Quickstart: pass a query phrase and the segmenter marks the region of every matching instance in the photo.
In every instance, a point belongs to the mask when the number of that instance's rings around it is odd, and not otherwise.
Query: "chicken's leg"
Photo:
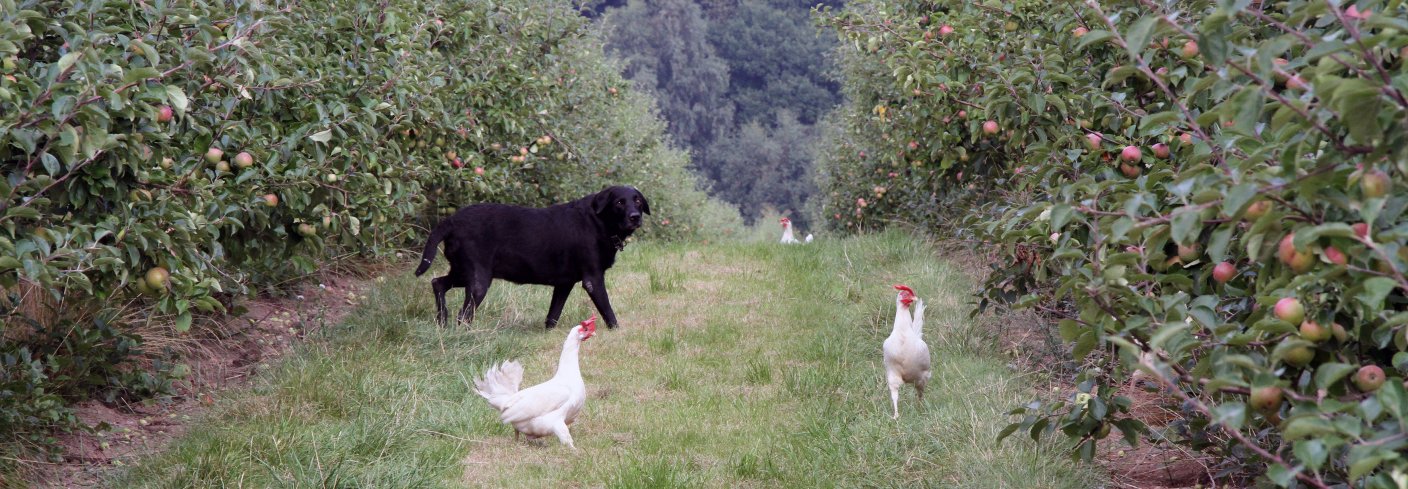
[[[575,449],[572,438],[568,429],[567,425],[563,423],[560,423],[553,427],[553,432],[558,438],[561,443],[568,445],[570,449]]]
[[[900,387],[903,385],[903,381],[901,377],[892,372],[887,372],[887,381],[890,391],[892,402],[893,414],[892,419],[898,419],[898,408],[897,406]]]

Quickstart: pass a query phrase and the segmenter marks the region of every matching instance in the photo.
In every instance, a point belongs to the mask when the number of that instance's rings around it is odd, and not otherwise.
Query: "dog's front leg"
[[[545,323],[545,327],[549,329],[555,327],[559,320],[563,309],[573,287],[570,283],[569,285],[555,286],[554,288],[548,313]]]
[[[611,306],[604,283],[604,277],[599,275],[593,276],[589,275],[582,282],[584,290],[587,292],[594,305],[606,322],[609,329],[613,329],[618,326],[617,319]]]

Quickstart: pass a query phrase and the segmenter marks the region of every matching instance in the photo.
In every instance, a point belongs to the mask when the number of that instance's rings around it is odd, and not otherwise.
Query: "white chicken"
[[[793,235],[793,228],[790,219],[782,216],[779,221],[783,228],[783,232],[780,243],[785,244],[795,244],[799,242]]]
[[[586,389],[579,366],[579,353],[582,343],[594,334],[596,316],[591,317],[570,330],[564,343],[556,373],[550,380],[520,391],[524,367],[517,361],[504,362],[489,369],[482,378],[475,380],[475,391],[500,412],[500,421],[513,426],[516,440],[520,433],[527,436],[530,440],[549,435],[555,435],[561,443],[575,449],[569,428],[586,403]]]
[[[896,301],[896,315],[892,333],[883,343],[884,364],[886,371],[886,378],[892,399],[893,419],[898,419],[898,400],[900,387],[907,382],[915,386],[921,405],[925,387],[931,376],[931,362],[929,349],[922,337],[925,305],[922,299],[916,299],[912,289],[902,284],[893,286],[899,291]],[[917,300],[912,317],[908,307]]]

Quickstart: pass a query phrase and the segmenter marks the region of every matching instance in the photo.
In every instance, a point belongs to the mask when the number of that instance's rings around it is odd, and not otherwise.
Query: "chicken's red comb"
[[[790,222],[790,219],[785,217],[783,217],[779,219],[780,224],[781,223],[785,223]]]
[[[584,330],[590,332],[594,332],[596,328],[595,325],[596,317],[594,314],[587,320],[583,320],[580,324]]]
[[[914,291],[909,287],[905,285],[895,284],[897,285],[893,285],[894,289],[907,293],[911,295],[915,295]]]

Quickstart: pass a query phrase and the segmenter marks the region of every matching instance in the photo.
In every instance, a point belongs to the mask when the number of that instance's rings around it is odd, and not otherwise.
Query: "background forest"
[[[608,52],[624,63],[624,75],[640,89],[654,95],[674,141],[690,151],[694,168],[710,182],[712,195],[739,206],[745,219],[750,223],[769,207],[788,215],[806,229],[808,216],[801,211],[816,187],[809,175],[819,135],[818,122],[841,101],[839,82],[834,78],[829,55],[836,43],[834,34],[818,30],[810,11],[818,5],[840,7],[841,1],[776,0],[756,1],[722,0],[633,0],[588,2],[583,7],[587,14],[606,22]]]

